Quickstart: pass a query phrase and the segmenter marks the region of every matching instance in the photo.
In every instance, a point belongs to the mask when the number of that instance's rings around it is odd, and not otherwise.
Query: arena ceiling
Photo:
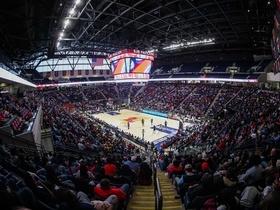
[[[231,56],[244,57],[255,55],[271,54],[271,47],[270,43],[275,5],[275,1],[255,0],[80,0],[76,6],[76,0],[9,0],[0,2],[0,8],[0,58],[6,65],[22,67],[29,65],[36,67],[41,60],[72,55],[77,56],[103,56],[127,48],[133,48],[141,50],[158,49],[156,62],[164,62],[174,60],[191,60],[198,58]],[[205,44],[182,48],[178,50],[165,50],[167,46],[204,40],[215,38],[215,43],[211,45]],[[69,20],[66,28],[65,20]]]

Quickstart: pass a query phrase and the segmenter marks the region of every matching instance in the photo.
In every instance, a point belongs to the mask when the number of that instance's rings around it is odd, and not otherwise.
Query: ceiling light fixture
[[[178,49],[191,47],[193,46],[206,45],[215,44],[215,40],[214,38],[210,38],[208,39],[204,39],[196,41],[191,41],[183,43],[174,44],[168,45],[170,46],[163,47],[163,50],[174,50]]]
[[[74,4],[70,9],[68,13],[68,15],[65,19],[63,27],[61,30],[61,33],[60,31],[58,39],[57,41],[57,45],[55,46],[59,47],[60,46],[60,42],[68,25],[69,25],[70,21],[68,18],[70,18],[75,15],[75,10],[77,6],[81,1],[82,0],[76,0]],[[59,5],[62,6],[62,4]]]

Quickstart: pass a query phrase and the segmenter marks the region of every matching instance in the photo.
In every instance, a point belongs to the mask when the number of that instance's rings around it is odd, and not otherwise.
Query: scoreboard
[[[108,60],[110,61],[110,67],[115,79],[117,80],[124,79],[149,79],[152,65],[153,60],[154,62],[155,54],[152,53],[147,51],[143,51],[132,49],[125,49],[120,51],[119,51],[108,56]]]

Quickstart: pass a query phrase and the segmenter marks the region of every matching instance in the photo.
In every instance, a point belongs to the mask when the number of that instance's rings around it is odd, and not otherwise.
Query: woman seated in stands
[[[136,174],[127,164],[123,164],[121,167],[120,171],[120,175],[123,177],[125,177],[129,179],[130,181],[135,182],[136,178]]]
[[[151,185],[152,183],[152,170],[148,164],[147,162],[143,162],[140,164],[140,168],[137,175],[138,177],[138,184],[141,185]]]

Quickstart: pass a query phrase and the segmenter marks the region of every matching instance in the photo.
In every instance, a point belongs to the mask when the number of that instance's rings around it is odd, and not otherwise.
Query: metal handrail
[[[162,210],[163,204],[163,198],[161,190],[161,186],[160,185],[159,180],[160,179],[156,178],[156,187],[155,202],[155,210]]]
[[[159,179],[157,177],[157,164],[154,154],[150,155],[150,162],[152,167],[153,175],[154,187],[155,203],[155,210],[162,210],[163,204],[163,198],[161,190],[161,185],[160,187]]]
[[[40,152],[42,156],[45,152],[44,146],[35,142],[31,142],[26,140],[26,139],[16,136],[13,135],[8,133],[1,130],[0,131],[0,138],[2,138],[4,144],[9,145],[10,147],[14,146],[16,147],[18,146],[24,148],[29,149]]]

